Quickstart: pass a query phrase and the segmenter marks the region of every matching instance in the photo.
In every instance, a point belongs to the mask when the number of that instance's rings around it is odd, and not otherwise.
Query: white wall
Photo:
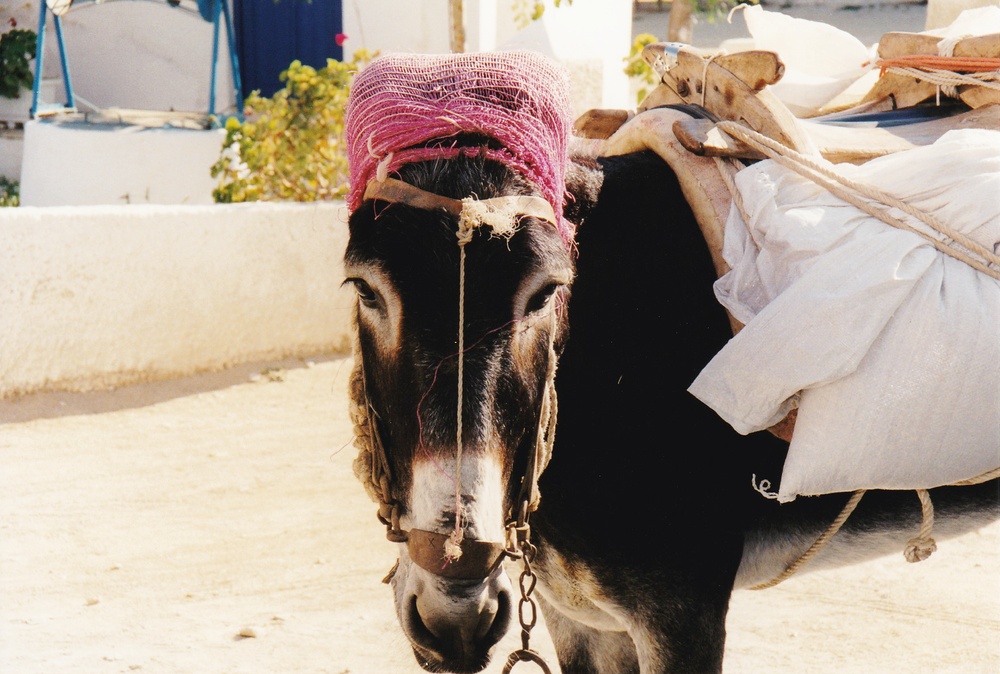
[[[82,391],[182,376],[249,362],[348,351],[352,292],[339,287],[343,281],[342,258],[347,239],[346,210],[341,202],[314,204],[246,204],[191,207],[167,206],[112,206],[60,208],[0,208],[0,398],[44,390]]]
[[[448,22],[448,0],[343,0],[343,32],[349,37],[344,46],[345,57],[360,49],[383,52],[442,53],[449,51]]]
[[[193,129],[143,126],[132,124],[113,125],[76,122],[57,118],[31,120],[24,125],[24,155],[21,170],[21,203],[26,206],[96,205],[101,204],[213,204],[212,192],[218,181],[210,176],[211,167],[219,158],[226,133],[224,129]]]
[[[572,80],[574,113],[578,115],[592,108],[607,108],[634,109],[634,101],[630,95],[628,78],[623,72],[632,41],[632,0],[573,0],[572,5],[564,1],[558,9],[553,6],[549,6],[540,20],[502,41],[499,48],[526,48],[546,51],[569,68]],[[508,0],[499,0],[501,11],[509,11]]]
[[[24,141],[23,136],[23,131],[14,129],[0,129],[0,176],[12,180],[20,180],[22,159]]]

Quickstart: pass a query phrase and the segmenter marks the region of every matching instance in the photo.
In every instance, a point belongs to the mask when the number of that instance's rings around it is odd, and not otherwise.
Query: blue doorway
[[[256,89],[263,96],[270,96],[283,87],[278,75],[295,59],[318,69],[325,66],[327,57],[342,60],[344,51],[337,43],[337,36],[343,31],[342,0],[233,0],[236,43],[241,73],[243,99]]]

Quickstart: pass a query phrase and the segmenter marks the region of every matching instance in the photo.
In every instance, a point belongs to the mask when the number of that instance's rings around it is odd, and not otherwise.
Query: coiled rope
[[[960,41],[971,36],[964,35],[940,40],[938,44],[938,55],[929,55],[915,54],[879,59],[873,64],[880,69],[880,77],[888,72],[909,77],[935,85],[938,105],[942,93],[953,98],[958,98],[958,86],[976,86],[1000,91],[1000,58],[984,57],[954,56],[954,49]]]

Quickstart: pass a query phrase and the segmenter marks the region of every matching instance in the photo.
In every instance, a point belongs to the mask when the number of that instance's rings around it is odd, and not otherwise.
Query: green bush
[[[519,28],[525,28],[532,22],[538,20],[544,15],[546,8],[546,4],[545,0],[513,0],[512,7],[515,25]],[[558,8],[563,5],[564,1],[568,5],[572,5],[572,0],[553,0],[554,6]]]
[[[13,98],[18,98],[21,88],[31,88],[33,84],[33,73],[29,63],[35,56],[37,37],[35,31],[23,29],[14,29],[0,35],[0,97]]]
[[[639,85],[637,92],[637,103],[641,103],[651,89],[659,84],[660,79],[656,72],[643,58],[643,51],[646,46],[660,41],[653,34],[643,33],[636,36],[630,49],[629,56],[625,58],[625,74],[632,79],[637,81]]]
[[[341,198],[348,192],[348,166],[344,141],[344,112],[354,74],[372,58],[372,54],[360,49],[349,63],[328,59],[325,67],[319,70],[295,60],[281,75],[285,87],[268,99],[254,92],[245,100],[245,121],[231,118],[226,123],[227,134],[219,160],[212,166],[212,177],[219,178],[219,185],[213,192],[214,201],[224,203],[255,201],[311,201]]]
[[[0,176],[0,207],[14,207],[19,206],[19,182],[8,180],[7,178]]]

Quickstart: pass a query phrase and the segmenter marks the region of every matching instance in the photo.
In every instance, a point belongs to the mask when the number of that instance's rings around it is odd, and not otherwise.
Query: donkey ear
[[[570,197],[566,199],[563,214],[566,220],[578,226],[584,221],[596,204],[603,181],[603,172],[599,164],[595,160],[589,159],[574,160],[569,163],[566,174],[566,190]]]

